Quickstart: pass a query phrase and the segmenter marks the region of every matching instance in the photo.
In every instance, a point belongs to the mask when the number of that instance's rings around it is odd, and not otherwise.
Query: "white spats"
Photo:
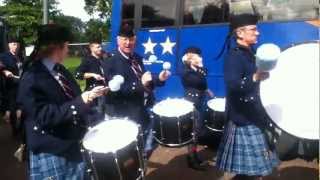
[[[193,111],[194,106],[193,105],[191,102],[184,99],[180,99],[176,98],[173,99],[169,98],[167,99],[162,101],[156,104],[153,108],[153,112],[160,116],[171,117],[179,117],[183,115],[185,115]]]
[[[273,69],[276,65],[276,64],[281,52],[280,48],[276,45],[274,44],[269,43],[265,44],[262,44],[262,45],[258,47],[256,54],[256,63],[259,70],[264,71],[269,71]]]
[[[124,119],[120,119],[116,120],[112,120],[104,121],[94,127],[87,132],[84,138],[83,143],[84,148],[90,151],[98,153],[110,153],[108,152],[114,153],[119,150],[130,144],[131,142],[135,141],[138,135],[139,130],[137,124],[131,121]]]

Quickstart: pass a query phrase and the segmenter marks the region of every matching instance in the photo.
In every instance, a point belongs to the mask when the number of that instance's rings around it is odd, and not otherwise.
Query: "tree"
[[[9,26],[9,34],[19,36],[28,44],[33,43],[35,36],[35,31],[42,21],[42,2],[39,0],[4,0],[4,6],[0,7],[0,15],[6,22]],[[60,13],[56,8],[57,3],[56,0],[49,0],[49,16],[51,17],[55,16]]]
[[[86,26],[85,23],[83,23],[81,19],[71,16],[59,15],[52,18],[53,22],[57,24],[60,24],[68,28],[72,33],[74,37],[73,41],[76,42],[86,42],[87,39],[85,38],[84,34]]]
[[[89,15],[91,15],[95,13],[98,13],[101,18],[105,19],[109,19],[111,14],[112,0],[85,0],[85,9]]]
[[[95,19],[92,19],[87,22],[86,27],[85,36],[87,41],[90,41],[91,38],[100,38],[104,41],[106,41],[109,37],[108,38],[109,34],[108,27],[104,21]]]

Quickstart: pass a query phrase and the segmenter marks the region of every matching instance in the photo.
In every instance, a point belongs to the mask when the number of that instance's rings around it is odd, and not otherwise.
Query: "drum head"
[[[152,111],[156,114],[160,116],[171,117],[179,117],[187,114],[193,111],[194,105],[193,107],[193,103],[184,99],[179,99],[177,98],[173,99],[169,98],[167,99],[162,101],[158,103],[153,107]]]
[[[215,111],[221,112],[225,112],[225,106],[226,102],[225,98],[215,98],[213,99],[212,99],[207,102],[207,106],[211,109]]]
[[[281,53],[276,66],[274,70],[270,72],[270,78],[261,83],[261,100],[270,118],[281,128],[288,133],[297,137],[308,139],[319,139],[319,43],[307,43],[294,46],[287,49]]]
[[[104,153],[115,152],[123,148],[132,142],[136,140],[138,133],[138,127],[136,123],[123,119],[119,120],[111,120],[102,122],[91,129],[86,133],[83,140],[83,144],[84,148],[93,152],[100,153]]]

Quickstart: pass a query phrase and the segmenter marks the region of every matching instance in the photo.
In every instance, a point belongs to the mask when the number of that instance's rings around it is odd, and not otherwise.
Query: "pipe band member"
[[[8,52],[0,54],[0,62],[4,65],[1,71],[1,75],[4,81],[3,94],[3,105],[5,114],[3,118],[7,122],[11,124],[12,136],[21,138],[22,134],[21,111],[19,106],[16,101],[18,88],[20,79],[20,76],[22,72],[23,57],[21,55],[20,51],[20,47],[21,41],[17,38],[13,36],[8,38]]]
[[[32,180],[55,179],[86,179],[85,167],[80,150],[80,142],[86,130],[86,115],[89,110],[89,104],[96,98],[106,93],[106,88],[102,86],[98,86],[89,91],[81,92],[80,88],[72,75],[62,64],[68,53],[68,44],[72,39],[72,35],[68,29],[58,25],[52,24],[40,26],[35,50],[32,54],[30,65],[23,74],[20,84],[18,96],[18,101],[22,104],[22,108],[26,132],[26,142],[29,158],[29,178]]]
[[[207,69],[203,65],[201,54],[201,50],[196,47],[188,47],[185,51],[184,55],[182,59],[184,64],[183,71],[181,78],[182,83],[184,88],[184,95],[186,99],[194,103],[195,109],[195,127],[194,132],[196,137],[193,143],[189,147],[189,154],[187,157],[187,162],[189,167],[198,170],[206,170],[207,164],[202,161],[198,156],[197,151],[197,139],[200,134],[203,127],[203,112],[204,114],[206,96],[213,97],[213,94],[208,88],[206,76],[207,76]]]
[[[265,128],[267,123],[264,109],[261,102],[259,94],[259,89],[260,83],[269,77],[269,72],[259,72],[256,66],[254,52],[252,45],[256,44],[259,33],[256,25],[258,20],[257,16],[250,14],[231,15],[230,24],[230,32],[227,44],[231,44],[231,40],[235,40],[235,46],[228,50],[224,60],[224,77],[226,88],[226,115],[228,123],[225,127],[224,132],[217,155],[217,166],[219,169],[229,173],[235,174],[238,179],[254,178],[261,179],[261,177],[270,174],[279,163],[277,156],[270,148],[263,133],[263,129]]]
[[[105,71],[108,75],[108,79],[116,75],[120,75],[125,79],[118,92],[110,92],[106,99],[106,114],[114,117],[127,117],[132,120],[141,125],[144,134],[149,134],[150,120],[148,110],[154,103],[155,99],[153,91],[157,86],[163,86],[170,75],[170,71],[163,71],[156,75],[146,70],[141,56],[134,52],[136,41],[136,37],[132,27],[127,24],[121,25],[121,27],[117,37],[117,50],[115,50],[113,56],[109,59],[105,68]],[[150,148],[145,150],[151,152]]]

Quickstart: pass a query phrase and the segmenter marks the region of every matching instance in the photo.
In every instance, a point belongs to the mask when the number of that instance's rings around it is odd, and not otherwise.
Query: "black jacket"
[[[190,67],[186,65],[185,64],[183,71],[181,79],[183,87],[184,87],[184,92],[186,99],[194,103],[196,108],[198,109],[202,106],[206,93],[207,88],[207,84],[206,75],[207,73],[205,68],[197,68],[197,70],[195,70]]]
[[[92,56],[87,56],[89,57],[84,58],[81,63],[79,67],[77,68],[75,76],[78,79],[83,80],[84,78],[84,73],[93,73],[101,75],[103,78],[104,74],[103,65],[102,66],[104,60],[102,59],[98,59]],[[88,78],[90,79],[86,79],[86,85],[85,90],[89,90],[96,86],[103,85],[105,85],[105,81],[99,81],[93,78]]]
[[[232,121],[239,125],[247,125],[254,124],[260,126],[265,126],[266,114],[261,102],[260,97],[260,82],[253,82],[253,74],[257,71],[254,54],[252,50],[244,47],[239,46],[229,50],[225,58],[224,67],[224,76],[226,88],[226,108],[227,118]]]
[[[152,91],[155,86],[163,86],[165,83],[160,81],[157,75],[153,75],[153,80],[148,88],[149,89],[145,89],[140,79],[136,75],[131,66],[130,60],[123,56],[119,51],[115,51],[114,55],[109,59],[105,67],[105,71],[107,74],[107,78],[110,79],[115,75],[122,75],[124,78],[124,82],[118,92],[112,93],[113,92],[108,93],[107,103],[110,107],[106,107],[106,112],[113,116],[120,116],[124,117],[126,116],[138,122],[146,118],[146,111],[147,105],[152,105],[154,100],[154,96]],[[132,58],[138,61],[143,73],[146,72],[145,68],[143,64],[142,59],[138,54],[134,54]],[[147,99],[145,97],[145,93],[149,93]],[[145,100],[149,100],[148,101],[146,105]]]
[[[64,92],[57,80],[56,80],[42,61],[39,61],[32,64],[32,65],[24,74],[21,80],[19,89],[18,100],[22,105],[22,110],[24,115],[26,134],[27,145],[29,149],[35,153],[50,153],[80,160],[81,158],[79,143],[85,132],[85,125],[86,113],[89,109],[87,105],[85,105],[80,95],[81,91],[78,85],[69,72],[64,68],[62,68],[62,73],[70,83],[70,87],[76,95],[75,99],[70,99]]]

